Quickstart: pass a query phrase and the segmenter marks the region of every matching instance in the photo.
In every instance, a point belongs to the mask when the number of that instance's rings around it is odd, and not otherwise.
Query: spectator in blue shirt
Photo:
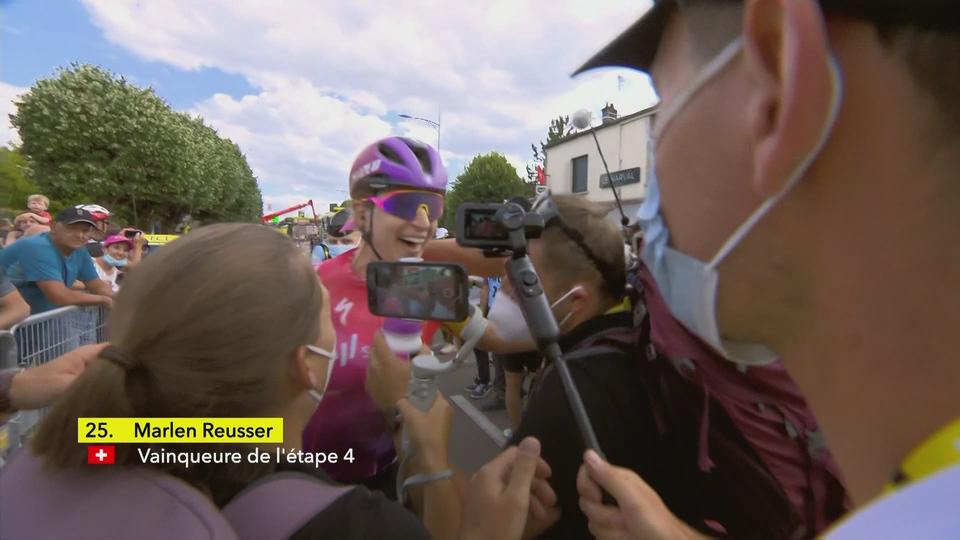
[[[109,284],[99,279],[92,260],[85,247],[94,232],[96,224],[93,214],[81,208],[70,207],[63,210],[57,215],[56,222],[50,232],[20,240],[0,252],[0,267],[19,290],[35,315],[61,306],[84,305],[112,306],[112,291]],[[72,286],[76,280],[83,282],[88,292],[72,290]]]
[[[8,329],[30,315],[30,308],[0,268],[0,330]]]

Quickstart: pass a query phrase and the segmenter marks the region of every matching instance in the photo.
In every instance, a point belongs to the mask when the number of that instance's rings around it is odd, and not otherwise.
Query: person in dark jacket
[[[689,366],[659,353],[660,348],[675,355],[678,343],[694,343],[696,338],[682,333],[671,334],[663,345],[651,348],[650,319],[656,318],[656,331],[675,322],[659,302],[651,281],[635,281],[638,290],[628,291],[623,240],[604,207],[575,196],[542,197],[532,210],[542,214],[548,226],[540,238],[530,241],[529,254],[543,281],[544,290],[559,325],[561,350],[572,358],[567,362],[602,449],[610,462],[640,474],[658,492],[672,512],[701,533],[732,538],[787,538],[818,531],[844,512],[844,492],[826,449],[819,448],[816,455],[807,455],[806,435],[788,437],[783,418],[792,419],[799,430],[816,430],[814,419],[786,373],[772,368],[756,369],[745,375],[721,359],[698,350],[690,354]],[[583,458],[584,445],[555,366],[546,365],[530,397],[512,444],[532,435],[542,442],[542,455],[552,469],[551,484],[558,497],[561,519],[542,534],[546,538],[589,538],[588,521],[579,506],[576,477]],[[738,407],[757,405],[753,400],[743,404],[738,398],[762,396],[772,414],[746,421]],[[775,380],[778,388],[760,386]],[[765,433],[782,428],[778,436]]]

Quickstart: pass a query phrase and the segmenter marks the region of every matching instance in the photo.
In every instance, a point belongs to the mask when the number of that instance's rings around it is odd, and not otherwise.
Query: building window
[[[572,193],[582,193],[588,191],[588,156],[586,155],[575,157],[572,161],[573,172],[572,179]]]

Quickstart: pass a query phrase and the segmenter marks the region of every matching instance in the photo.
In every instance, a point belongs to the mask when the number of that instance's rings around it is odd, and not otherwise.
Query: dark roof
[[[594,131],[614,126],[623,122],[645,116],[649,116],[656,112],[658,104],[628,115],[626,115],[591,128],[589,129],[578,131],[551,143],[544,145],[544,149],[548,149],[559,145],[584,135],[586,135]]]

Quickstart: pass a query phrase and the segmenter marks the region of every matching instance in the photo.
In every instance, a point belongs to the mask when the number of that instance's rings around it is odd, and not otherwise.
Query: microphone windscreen
[[[586,129],[590,127],[591,119],[591,112],[585,109],[580,109],[573,114],[571,118],[571,124],[578,129]]]

